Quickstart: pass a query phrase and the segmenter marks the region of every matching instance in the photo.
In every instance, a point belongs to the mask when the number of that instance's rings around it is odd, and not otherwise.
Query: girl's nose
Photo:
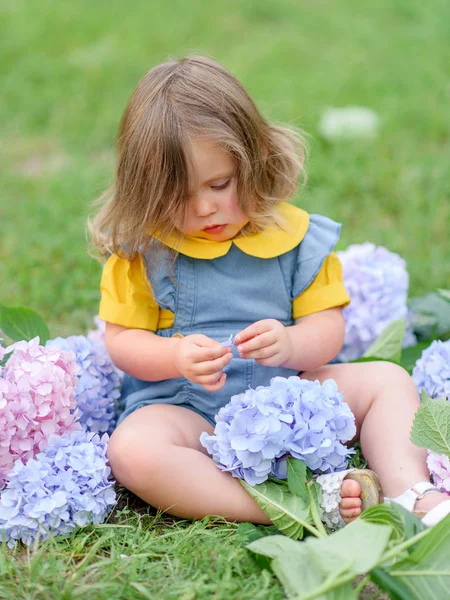
[[[195,211],[198,217],[207,217],[213,214],[217,211],[217,206],[215,201],[210,194],[206,193],[199,193],[195,200]]]

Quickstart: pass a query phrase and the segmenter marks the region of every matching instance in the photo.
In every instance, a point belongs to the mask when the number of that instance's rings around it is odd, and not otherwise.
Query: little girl
[[[125,372],[121,400],[124,411],[109,444],[108,457],[116,479],[148,503],[179,517],[195,519],[218,514],[230,520],[269,523],[267,517],[234,477],[218,469],[199,441],[201,432],[213,433],[215,413],[234,395],[250,387],[269,384],[272,377],[297,375],[312,380],[334,379],[354,413],[363,453],[378,476],[385,495],[422,515],[431,525],[450,512],[450,500],[430,484],[425,451],[408,440],[419,397],[408,373],[391,363],[329,364],[340,350],[345,335],[342,308],[350,301],[343,284],[340,264],[333,251],[341,227],[327,218],[310,214],[285,202],[293,196],[304,167],[301,140],[292,130],[267,123],[238,81],[220,65],[201,56],[163,63],[149,71],[139,83],[122,117],[118,140],[118,159],[115,184],[91,227],[94,242],[107,258],[102,276],[100,317],[106,321],[106,345],[115,364]],[[361,513],[360,484],[344,473],[341,491],[340,514],[346,523]],[[222,345],[233,335],[234,346]]]

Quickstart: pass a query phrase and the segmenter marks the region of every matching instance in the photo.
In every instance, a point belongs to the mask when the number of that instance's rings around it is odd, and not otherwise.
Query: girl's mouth
[[[219,234],[225,229],[226,225],[227,224],[223,224],[221,225],[214,225],[207,227],[206,227],[202,230],[206,233],[211,234]]]

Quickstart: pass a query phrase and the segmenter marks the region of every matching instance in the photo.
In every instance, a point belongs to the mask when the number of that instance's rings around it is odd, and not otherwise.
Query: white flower
[[[376,136],[379,130],[380,120],[379,116],[372,110],[364,107],[346,107],[344,108],[328,108],[322,115],[318,128],[321,135],[328,140],[331,141],[343,138],[371,138]]]

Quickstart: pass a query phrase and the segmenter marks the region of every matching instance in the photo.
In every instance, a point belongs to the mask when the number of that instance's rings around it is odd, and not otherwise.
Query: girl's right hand
[[[180,339],[175,350],[175,365],[180,374],[185,377],[190,381],[202,385],[207,391],[214,392],[222,389],[226,381],[226,375],[222,370],[230,361],[232,357],[232,349],[229,347],[224,347],[218,342],[201,334],[192,334]]]

